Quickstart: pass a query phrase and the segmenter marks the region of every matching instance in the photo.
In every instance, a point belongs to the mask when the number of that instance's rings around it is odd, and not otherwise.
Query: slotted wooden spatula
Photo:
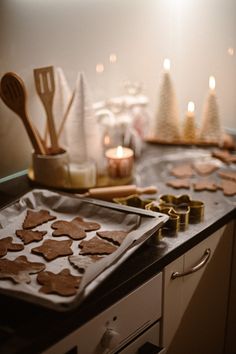
[[[0,95],[6,105],[13,111],[18,115],[19,115],[25,127],[31,142],[36,153],[41,154],[46,154],[46,150],[40,137],[39,133],[30,120],[26,108],[26,102],[27,98],[26,91],[24,83],[20,77],[16,73],[10,72],[4,75],[1,80],[0,87]]]
[[[34,69],[34,75],[36,90],[44,106],[46,112],[47,118],[47,124],[49,132],[51,143],[51,149],[52,153],[59,153],[61,149],[58,144],[58,140],[55,126],[53,116],[53,101],[55,90],[55,86],[53,69],[52,65],[48,67]]]

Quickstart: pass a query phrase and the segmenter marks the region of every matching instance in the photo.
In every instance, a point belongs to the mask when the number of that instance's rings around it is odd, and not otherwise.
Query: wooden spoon
[[[16,74],[12,72],[8,72],[2,77],[0,85],[0,95],[5,104],[18,115],[19,115],[25,127],[29,137],[34,149],[36,154],[46,154],[46,150],[40,137],[39,133],[32,123],[27,113],[26,106],[26,91],[24,83],[20,77]]]

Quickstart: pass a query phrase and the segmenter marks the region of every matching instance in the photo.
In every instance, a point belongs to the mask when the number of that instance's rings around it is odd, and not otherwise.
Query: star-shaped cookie
[[[70,247],[72,244],[72,240],[65,240],[61,241],[51,240],[45,240],[41,246],[37,247],[31,249],[31,252],[35,254],[39,254],[43,256],[47,261],[50,261],[55,259],[59,257],[65,256],[73,254],[73,252]]]

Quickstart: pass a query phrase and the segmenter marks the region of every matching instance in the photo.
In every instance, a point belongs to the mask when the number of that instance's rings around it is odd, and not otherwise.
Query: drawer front
[[[71,349],[77,347],[78,354],[94,354],[106,352],[106,354],[110,353],[114,353],[133,339],[155,322],[161,317],[162,299],[162,273],[159,273],[141,286],[113,305],[81,327],[44,352],[44,354],[64,354],[70,352]]]
[[[126,346],[123,350],[119,351],[119,354],[150,354],[150,352],[148,349],[148,345],[154,346],[158,347],[159,343],[160,323],[159,325],[159,322],[155,324],[136,339],[131,343]],[[152,349],[153,354],[159,354],[163,352],[159,350],[155,351]]]

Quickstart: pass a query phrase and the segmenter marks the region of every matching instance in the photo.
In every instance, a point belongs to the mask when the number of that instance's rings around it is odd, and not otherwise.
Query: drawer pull
[[[171,279],[175,279],[176,278],[185,276],[193,273],[197,271],[203,267],[208,261],[210,257],[211,253],[211,251],[208,247],[208,249],[206,249],[204,253],[202,258],[199,263],[192,268],[186,271],[181,273],[177,271],[172,273],[171,278]]]

